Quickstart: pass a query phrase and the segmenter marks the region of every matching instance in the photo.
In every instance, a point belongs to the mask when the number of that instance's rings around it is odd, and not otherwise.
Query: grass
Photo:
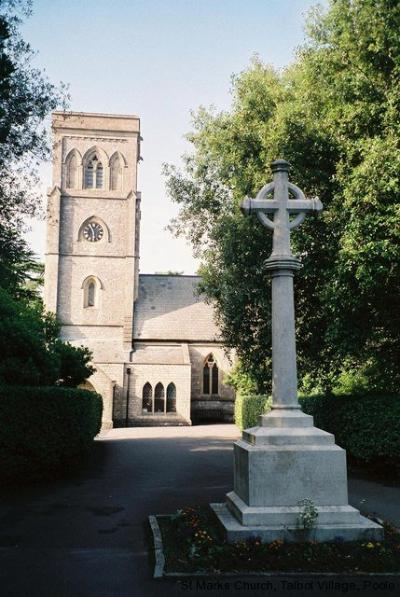
[[[182,509],[170,517],[159,517],[158,521],[161,531],[166,562],[165,571],[187,573],[200,572],[216,574],[226,572],[270,572],[274,571],[297,572],[378,573],[387,573],[400,572],[400,532],[389,525],[385,524],[385,540],[381,542],[364,541],[360,542],[342,542],[320,543],[315,542],[289,543],[278,541],[264,543],[256,539],[229,544],[225,541],[217,520],[212,510],[207,507],[195,507]]]

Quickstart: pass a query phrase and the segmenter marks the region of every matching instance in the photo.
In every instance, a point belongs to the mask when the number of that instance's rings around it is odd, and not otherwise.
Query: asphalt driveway
[[[266,584],[258,590],[244,585],[236,591],[230,586],[189,584],[153,580],[149,562],[146,520],[149,514],[174,512],[179,507],[222,500],[233,484],[232,443],[239,433],[233,425],[211,425],[206,426],[167,428],[136,428],[111,430],[97,440],[91,457],[79,473],[71,476],[66,480],[3,493],[0,504],[0,597],[116,597],[199,594],[209,595],[238,594],[265,595],[269,592],[291,595],[310,595],[310,589],[280,584],[269,588]],[[400,526],[400,489],[350,478],[349,487],[351,504],[389,519]]]

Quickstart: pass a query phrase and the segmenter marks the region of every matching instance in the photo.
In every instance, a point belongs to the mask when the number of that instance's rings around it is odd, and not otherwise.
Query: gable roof
[[[213,341],[220,340],[219,331],[214,320],[214,311],[212,306],[205,303],[204,296],[198,294],[197,286],[200,280],[199,276],[140,274],[139,279],[139,291],[134,310],[134,340],[177,340],[182,342],[189,341]]]

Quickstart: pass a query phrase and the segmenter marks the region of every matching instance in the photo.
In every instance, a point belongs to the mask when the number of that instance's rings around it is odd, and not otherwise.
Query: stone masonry
[[[103,427],[116,425],[154,424],[159,418],[143,412],[142,396],[144,384],[150,383],[153,390],[157,383],[163,383],[164,390],[172,382],[176,390],[176,413],[170,413],[165,421],[171,423],[190,424],[193,410],[203,403],[210,408],[223,402],[226,412],[233,413],[233,393],[223,382],[224,373],[230,369],[231,364],[213,317],[213,308],[196,292],[199,278],[195,276],[171,276],[139,275],[140,194],[137,190],[137,165],[140,159],[140,119],[136,116],[125,116],[70,112],[54,112],[52,123],[54,142],[52,187],[48,190],[47,243],[45,270],[45,302],[47,309],[55,313],[61,324],[61,338],[76,345],[86,345],[92,351],[96,372],[85,385],[101,393],[104,402]],[[202,381],[204,362],[212,354],[218,366],[218,395],[204,395]]]

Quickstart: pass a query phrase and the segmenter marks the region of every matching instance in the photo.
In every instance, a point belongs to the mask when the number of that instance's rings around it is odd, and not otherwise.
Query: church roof
[[[138,345],[133,353],[130,361],[134,364],[148,364],[152,365],[156,364],[175,365],[183,365],[185,364],[190,365],[189,353],[187,353],[182,345],[167,345],[163,346],[157,345],[146,345],[142,346]]]
[[[140,274],[139,279],[139,291],[134,312],[134,340],[171,340],[183,342],[188,341],[211,341],[220,340],[219,331],[215,323],[213,307],[205,303],[204,296],[198,294],[199,276]]]

